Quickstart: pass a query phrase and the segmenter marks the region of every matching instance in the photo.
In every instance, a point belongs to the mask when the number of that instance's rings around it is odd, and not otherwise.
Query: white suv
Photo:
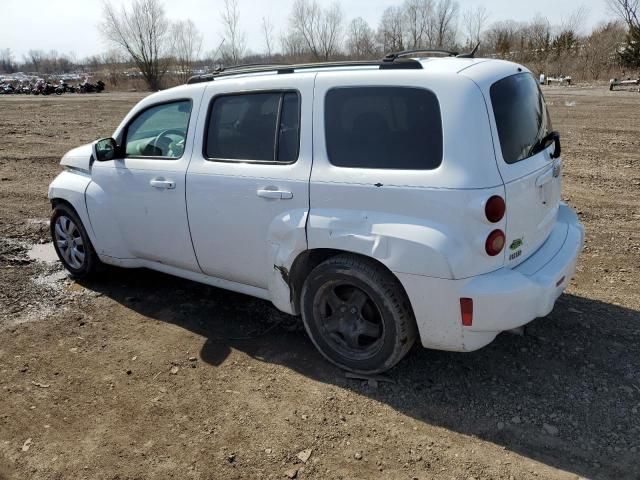
[[[59,259],[74,276],[90,275],[101,262],[122,267],[144,267],[269,300],[281,311],[301,316],[310,338],[327,359],[345,369],[368,374],[390,369],[408,352],[417,334],[425,348],[470,352],[488,344],[502,331],[516,328],[549,313],[573,274],[583,242],[583,228],[572,210],[560,201],[560,144],[536,81],[526,68],[506,61],[469,58],[410,58],[393,54],[382,61],[238,68],[192,79],[189,84],[150,95],[131,110],[112,137],[69,151],[60,162],[65,168],[48,189],[53,208],[51,231]]]

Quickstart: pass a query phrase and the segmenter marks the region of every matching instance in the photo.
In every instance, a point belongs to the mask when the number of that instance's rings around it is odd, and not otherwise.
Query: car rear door
[[[280,249],[294,251],[306,248],[305,227],[309,204],[309,179],[312,161],[311,120],[314,73],[291,75],[266,75],[259,77],[223,79],[209,83],[205,92],[200,116],[196,144],[200,146],[194,153],[187,174],[187,207],[193,243],[200,267],[205,274],[240,284],[266,289],[277,262],[276,258]]]
[[[542,92],[531,74],[526,71],[502,78],[491,85],[487,98],[490,98],[498,166],[505,185],[507,223],[505,265],[514,267],[530,256],[545,242],[555,225],[561,199],[561,163],[559,158],[559,143],[554,142],[552,125]]]

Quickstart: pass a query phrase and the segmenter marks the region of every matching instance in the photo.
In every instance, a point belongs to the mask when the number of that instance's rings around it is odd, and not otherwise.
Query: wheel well
[[[51,200],[52,210],[56,208],[57,206],[62,205],[63,205],[71,209],[76,216],[82,221],[80,216],[74,206],[68,201],[64,199],[60,198],[54,198],[52,199]]]
[[[300,297],[304,282],[314,268],[323,262],[335,256],[342,255],[349,255],[361,258],[377,264],[383,268],[395,278],[406,297],[409,307],[412,308],[404,287],[393,272],[385,265],[375,258],[344,250],[319,248],[305,251],[300,254],[294,261],[288,276],[288,280],[294,313],[300,313]]]
[[[77,214],[76,210],[71,203],[66,200],[59,198],[52,198],[51,201],[52,209],[56,208],[59,205],[63,204],[69,207],[70,208]]]

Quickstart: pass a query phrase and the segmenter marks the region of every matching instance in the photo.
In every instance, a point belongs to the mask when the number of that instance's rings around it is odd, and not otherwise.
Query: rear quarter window
[[[354,87],[334,88],[327,93],[325,100],[325,127],[327,151],[330,163],[339,167],[385,169],[429,170],[437,168],[441,164],[443,147],[442,136],[442,123],[439,103],[435,94],[426,89],[405,87],[379,87]]]
[[[490,93],[503,158],[506,163],[511,164],[524,160],[532,156],[540,150],[539,143],[552,129],[551,122],[543,96],[537,83],[530,73],[522,73],[503,78],[491,86]]]

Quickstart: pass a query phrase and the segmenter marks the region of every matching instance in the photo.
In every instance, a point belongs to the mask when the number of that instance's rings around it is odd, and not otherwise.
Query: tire
[[[52,213],[50,223],[50,231],[55,250],[61,262],[67,271],[74,277],[80,279],[88,278],[95,274],[101,265],[100,261],[92,245],[85,228],[74,210],[68,204],[57,204]]]
[[[417,334],[416,322],[408,299],[403,289],[395,277],[383,267],[371,260],[351,255],[338,255],[325,261],[312,270],[304,283],[301,295],[302,317],[305,328],[315,346],[326,359],[343,369],[362,374],[380,373],[390,369],[402,359],[413,345]]]

